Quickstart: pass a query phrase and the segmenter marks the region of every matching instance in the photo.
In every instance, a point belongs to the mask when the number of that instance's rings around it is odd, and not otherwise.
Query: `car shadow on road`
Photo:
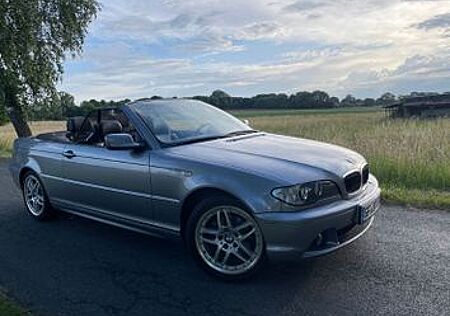
[[[196,265],[181,240],[160,238],[125,230],[86,219],[70,214],[62,213],[48,225],[70,225],[75,231],[98,239],[97,248],[103,251],[93,253],[90,248],[87,252],[93,254],[93,260],[107,260],[111,263],[121,264],[125,262],[126,258],[111,256],[115,251],[120,252],[125,250],[121,248],[126,242],[127,252],[131,251],[140,255],[127,258],[128,260],[132,259],[134,263],[146,266],[148,271],[159,271],[162,266],[166,277],[173,270],[168,267],[174,268],[175,276],[179,277],[182,271],[186,272],[187,278],[227,285],[231,284],[264,283],[276,281],[284,281],[301,282],[306,280],[314,267],[314,259],[293,259],[289,261],[274,262],[268,261],[263,269],[257,274],[248,279],[235,282],[225,282],[207,274]]]
[[[43,229],[49,237],[54,234],[62,237],[57,240],[49,238],[40,253],[48,254],[43,257],[39,254],[32,259],[46,267],[43,271],[50,271],[56,275],[62,287],[60,289],[67,304],[77,304],[81,302],[102,303],[119,309],[140,302],[144,304],[162,304],[163,308],[185,309],[187,305],[195,309],[205,310],[208,306],[208,302],[219,300],[218,306],[222,305],[224,300],[236,300],[236,295],[257,305],[260,300],[264,301],[271,300],[277,295],[277,305],[287,303],[289,297],[283,297],[286,287],[308,287],[314,266],[313,260],[277,264],[269,263],[261,273],[248,280],[230,283],[218,280],[206,274],[194,264],[181,242],[166,240],[124,230],[70,215],[63,215],[57,220],[41,225],[37,230]],[[241,313],[245,311],[240,308],[235,310],[233,306],[227,306],[227,311]],[[44,262],[46,258],[53,258],[49,251],[59,254],[50,261]],[[74,295],[80,287],[85,293]],[[113,301],[109,296],[118,296]],[[221,293],[221,297],[217,297],[217,292]]]
[[[3,214],[6,224],[0,233],[3,251],[9,257],[0,266],[14,267],[13,272],[0,277],[1,283],[12,291],[13,295],[32,310],[46,314],[78,315],[83,314],[108,315],[113,314],[122,315],[145,314],[150,310],[158,314],[196,314],[244,315],[259,314],[263,311],[272,314],[291,304],[293,298],[286,293],[287,289],[295,289],[295,294],[307,296],[313,284],[315,265],[313,260],[278,263],[269,263],[259,274],[248,280],[230,283],[218,280],[206,274],[195,264],[181,242],[163,239],[137,233],[68,214],[61,213],[56,219],[48,222],[38,222],[27,215],[23,209],[18,207],[19,199],[14,197],[8,204],[8,208],[17,210]]]

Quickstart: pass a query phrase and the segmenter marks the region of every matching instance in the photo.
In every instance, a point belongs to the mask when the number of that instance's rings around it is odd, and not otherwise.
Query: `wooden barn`
[[[450,93],[445,94],[429,96],[411,97],[407,97],[397,102],[384,107],[387,114],[393,118],[404,118],[415,117],[424,118],[443,117],[445,116],[450,117]]]

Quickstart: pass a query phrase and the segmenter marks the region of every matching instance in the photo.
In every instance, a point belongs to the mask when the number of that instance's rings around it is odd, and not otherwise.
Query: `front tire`
[[[23,176],[22,185],[22,191],[26,209],[28,214],[30,214],[34,218],[41,221],[49,219],[54,216],[54,212],[50,204],[44,187],[42,182],[38,176],[35,172],[29,171]]]
[[[225,196],[218,196],[205,199],[196,205],[188,221],[185,238],[189,249],[197,263],[208,273],[225,280],[234,280],[246,278],[252,275],[262,267],[265,261],[265,247],[262,233],[256,221],[239,201]]]

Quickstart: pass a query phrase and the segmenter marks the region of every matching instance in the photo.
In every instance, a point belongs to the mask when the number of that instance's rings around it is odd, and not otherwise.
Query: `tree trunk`
[[[15,94],[9,91],[5,91],[5,106],[7,114],[10,120],[13,125],[15,130],[18,137],[28,137],[32,135],[31,130],[26,120],[25,114],[22,108],[18,102],[17,98]]]

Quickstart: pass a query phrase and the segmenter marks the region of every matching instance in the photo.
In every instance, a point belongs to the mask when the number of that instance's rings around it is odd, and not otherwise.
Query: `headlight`
[[[327,181],[317,181],[286,187],[277,188],[271,191],[272,196],[281,201],[285,203],[290,205],[297,206],[309,205],[317,202],[321,200],[336,199],[340,199],[341,195],[339,190],[337,186],[334,182],[325,180]]]

